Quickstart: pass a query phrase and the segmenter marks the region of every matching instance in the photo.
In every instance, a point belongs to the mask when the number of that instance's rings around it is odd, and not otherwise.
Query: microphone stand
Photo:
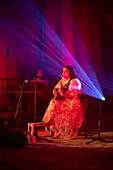
[[[6,51],[7,57],[7,87],[8,85],[8,60],[9,52],[9,48],[8,46]]]
[[[101,138],[100,137],[101,123],[101,114],[102,106],[102,102],[100,100],[100,105],[99,114],[98,127],[98,137],[91,140],[91,141],[85,143],[87,144],[91,143],[95,141],[99,140],[103,142],[110,143],[108,142],[113,142],[111,141],[107,141]]]
[[[15,118],[17,118],[17,129],[18,127],[18,115],[20,109],[20,131],[21,129],[21,124],[22,126],[21,119],[21,100],[23,92],[23,90],[25,86],[25,81],[26,81],[25,79],[23,83],[21,87],[20,85],[20,92],[18,101],[17,106],[16,113],[15,114]]]
[[[54,142],[53,141],[43,138],[39,137],[38,134],[37,132],[36,134],[36,118],[37,114],[36,116],[37,109],[36,106],[37,106],[36,102],[37,104],[37,77],[38,77],[40,76],[35,76],[35,88],[34,101],[34,120],[35,124],[34,129],[34,138],[35,136],[37,140],[40,139],[45,140],[50,142]]]
[[[37,95],[37,76],[35,76],[35,88],[34,101],[34,116],[35,128],[34,127],[35,132],[34,136],[37,137],[36,128],[36,113],[37,109],[36,109]]]

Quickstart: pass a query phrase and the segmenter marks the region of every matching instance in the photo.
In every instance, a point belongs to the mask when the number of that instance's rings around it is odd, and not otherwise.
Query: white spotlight
[[[102,97],[102,100],[105,101],[105,97]]]

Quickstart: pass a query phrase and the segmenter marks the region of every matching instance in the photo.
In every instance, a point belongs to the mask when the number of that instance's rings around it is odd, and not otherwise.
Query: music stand
[[[53,142],[53,141],[48,139],[42,138],[38,136],[38,133],[36,133],[36,120],[37,112],[36,114],[37,110],[37,107],[36,109],[37,103],[37,77],[38,77],[36,74],[35,79],[35,87],[34,100],[34,120],[35,124],[34,129],[34,135],[38,141],[38,139],[40,139],[51,142]]]
[[[95,141],[99,140],[103,142],[109,143],[109,141],[107,141],[101,138],[100,137],[101,123],[101,115],[102,105],[102,101],[100,101],[99,115],[98,124],[98,137],[91,140],[91,141],[85,143],[87,144],[91,143]]]

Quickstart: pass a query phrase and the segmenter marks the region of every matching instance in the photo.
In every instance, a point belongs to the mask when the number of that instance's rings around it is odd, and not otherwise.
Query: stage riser
[[[36,134],[37,132],[38,136],[42,137],[43,136],[51,136],[51,130],[47,127],[46,127],[43,125],[39,124],[39,122],[36,122]],[[35,132],[35,124],[33,121],[32,123],[28,123],[28,133],[32,134],[30,135],[33,136]]]

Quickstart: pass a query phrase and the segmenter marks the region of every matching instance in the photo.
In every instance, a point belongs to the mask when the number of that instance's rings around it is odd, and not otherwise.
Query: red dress
[[[70,81],[68,89],[66,90],[65,94],[69,94],[72,95],[72,99],[67,98],[63,97],[63,99],[59,101],[54,98],[50,101],[49,105],[42,120],[43,121],[46,123],[51,122],[51,127],[50,125],[51,130],[55,132],[55,135],[59,137],[59,138],[68,139],[72,139],[76,137],[83,121],[84,115],[82,108],[81,103],[79,99],[78,95],[81,91],[81,85],[80,81],[76,78]],[[61,79],[57,85],[54,87],[58,89],[63,85],[67,84],[67,80],[65,79]]]

